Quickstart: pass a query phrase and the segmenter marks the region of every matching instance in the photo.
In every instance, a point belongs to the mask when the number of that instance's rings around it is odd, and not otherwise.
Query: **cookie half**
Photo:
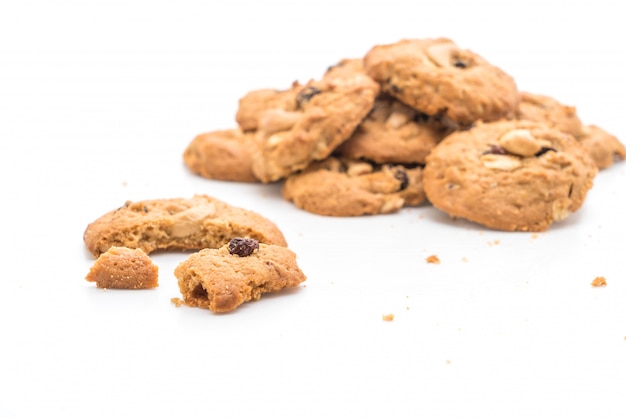
[[[264,243],[286,246],[287,244],[282,233],[274,223],[257,213],[230,205],[217,199],[204,195],[197,195],[191,198],[180,198],[149,200],[134,202],[127,202],[121,207],[107,213],[89,225],[84,232],[84,241],[88,249],[94,256],[98,256],[113,246],[140,248],[147,253],[157,250],[199,250],[205,248],[218,248],[227,243],[234,237],[250,237]]]
[[[132,249],[124,247],[111,247],[107,251],[100,255],[91,268],[85,279],[90,282],[95,282],[98,288],[121,289],[146,289],[158,287],[158,267],[154,265],[146,253],[140,249]]]
[[[492,121],[513,115],[519,103],[519,95],[515,81],[511,76],[472,51],[462,49],[449,39],[439,38],[435,39],[405,39],[393,44],[379,45],[375,46],[365,55],[364,62],[366,72],[381,84],[382,90],[395,97],[416,110],[431,116],[438,115],[461,127],[467,127],[477,120]]]
[[[297,265],[295,253],[282,246],[257,243],[256,249],[251,252],[246,251],[243,256],[237,254],[232,245],[225,245],[217,249],[205,249],[191,255],[177,266],[174,273],[178,280],[178,284],[186,305],[196,307],[206,308],[218,313],[232,311],[245,302],[258,300],[263,293],[280,291],[285,288],[296,287],[307,278]]]
[[[395,212],[406,206],[416,206],[423,202],[425,197],[422,185],[422,171],[421,167],[407,168],[401,165],[386,164],[380,165],[369,162],[330,157],[323,161],[314,163],[301,172],[293,174],[286,179],[282,187],[282,194],[285,199],[294,203],[297,207],[309,212],[321,215],[342,217],[381,214]]]
[[[522,121],[504,121],[477,125],[470,130],[456,132],[445,138],[428,156],[423,175],[424,189],[428,200],[436,207],[454,217],[464,218],[494,229],[510,231],[544,231],[555,221],[559,221],[580,208],[597,172],[595,165],[586,152],[574,137],[544,124]]]

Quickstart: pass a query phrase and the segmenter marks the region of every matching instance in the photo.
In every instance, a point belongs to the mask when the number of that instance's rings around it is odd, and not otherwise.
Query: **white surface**
[[[550,95],[576,107],[584,122],[598,124],[625,141],[626,31],[617,1],[439,2],[361,1],[254,2],[146,1],[10,1],[0,4],[0,176],[2,187],[0,343],[0,417],[274,416],[471,417],[623,417],[626,413],[626,283],[624,261],[626,163],[600,173],[583,209],[541,235],[496,232],[462,221],[453,222],[428,205],[392,215],[353,219],[330,219],[302,212],[280,198],[278,186],[213,182],[191,175],[184,167],[180,153],[199,132],[233,127],[238,99],[250,89],[287,86],[293,81],[319,77],[326,67],[345,57],[361,57],[372,45],[412,37],[449,37],[511,73],[522,90]],[[309,280],[300,289],[246,304],[227,316],[170,304],[170,298],[179,296],[173,270],[186,254],[160,254],[153,257],[160,270],[160,288],[148,291],[104,291],[83,280],[93,261],[81,242],[85,225],[127,200],[187,196],[203,192],[266,215],[280,226]],[[596,276],[605,276],[609,286],[595,289],[589,285]],[[441,265],[426,264],[426,256],[438,254]],[[396,314],[392,323],[381,320],[386,313]]]

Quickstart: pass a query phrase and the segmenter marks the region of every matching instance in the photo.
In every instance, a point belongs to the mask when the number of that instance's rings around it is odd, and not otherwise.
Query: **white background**
[[[51,1],[7,1],[0,3],[0,180],[1,184],[0,287],[0,417],[270,416],[275,417],[620,417],[626,416],[626,290],[624,238],[626,231],[626,162],[599,173],[583,209],[540,235],[497,232],[463,221],[453,221],[428,205],[387,216],[335,219],[308,214],[281,199],[278,185],[253,185],[209,181],[190,174],[182,163],[182,151],[197,133],[234,127],[238,99],[253,88],[287,88],[292,81],[320,77],[326,68],[343,58],[363,56],[372,45],[411,38],[446,36],[514,75],[520,90],[549,95],[576,107],[583,122],[598,124],[625,141],[626,31],[618,1],[363,1]],[[83,280],[94,260],[84,247],[81,236],[88,223],[128,200],[190,196],[202,192],[267,216],[281,228],[309,280],[297,290],[265,297],[225,315],[170,304],[170,298],[180,296],[172,270],[187,254],[159,254],[152,257],[160,270],[160,287],[146,291],[104,291]],[[589,284],[597,276],[606,276],[607,287],[594,288]],[[438,266],[424,262],[431,253],[442,259]],[[390,323],[381,319],[388,312],[396,315]]]

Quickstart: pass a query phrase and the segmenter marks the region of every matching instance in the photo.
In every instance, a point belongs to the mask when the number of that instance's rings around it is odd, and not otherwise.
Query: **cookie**
[[[230,205],[214,198],[204,195],[197,195],[191,198],[180,198],[149,200],[134,202],[127,202],[121,207],[107,213],[89,225],[84,232],[84,241],[88,249],[93,255],[98,256],[113,246],[122,246],[132,248],[140,248],[148,254],[156,250],[199,250],[205,248],[219,248],[232,238],[237,236],[254,238],[264,243],[286,246],[286,242],[282,233],[274,223],[257,213]]]
[[[525,121],[502,121],[490,123],[479,124],[471,129],[450,134],[428,155],[423,174],[423,185],[428,200],[436,207],[454,217],[464,218],[494,229],[509,231],[544,231],[555,221],[559,221],[580,208],[597,172],[595,165],[587,153],[574,137],[541,123]]]
[[[416,206],[423,202],[425,197],[422,185],[422,171],[421,167],[407,168],[400,165],[379,165],[364,161],[350,160],[329,157],[328,159],[314,163],[301,172],[290,175],[283,184],[281,192],[285,199],[292,202],[300,209],[320,215],[342,217],[381,214],[395,212],[406,206]]]
[[[378,45],[369,50],[364,58],[365,71],[380,84],[383,90],[416,110],[431,116],[437,115],[460,127],[467,127],[477,120],[492,121],[512,116],[517,108],[519,101],[519,95],[515,81],[510,75],[493,65],[477,54],[459,47],[451,40],[444,38],[435,39],[405,39],[393,44]]]
[[[300,92],[307,87],[296,81],[286,90],[268,89],[262,89],[250,91],[246,95],[239,99],[239,105],[236,113],[235,118],[240,128],[246,132],[253,132],[258,129],[261,115],[266,111],[272,109],[276,109],[288,112],[295,112],[298,108],[297,98]]]
[[[295,253],[283,246],[259,243],[253,240],[239,240],[239,242],[232,242],[217,249],[205,249],[192,254],[175,269],[174,273],[178,280],[178,285],[187,306],[206,308],[218,313],[232,311],[245,302],[258,300],[263,293],[280,291],[285,288],[297,287],[301,283],[305,281],[306,277],[297,265]]]
[[[376,99],[372,110],[368,115],[359,125],[351,137],[337,148],[334,154],[351,159],[363,159],[379,163],[393,163],[424,164],[426,156],[447,133],[446,129],[430,117],[407,106],[391,96],[383,94]]]
[[[276,181],[286,177],[291,173],[303,169],[312,161],[321,160],[329,156],[337,146],[350,137],[358,125],[373,107],[374,101],[379,92],[379,85],[364,73],[361,60],[345,60],[328,70],[320,81],[312,81],[302,86],[294,84],[289,92],[278,93],[280,100],[268,100],[268,106],[257,114],[256,146],[253,150],[252,169],[255,176],[265,183]],[[286,97],[290,97],[289,101],[282,101]],[[276,106],[277,101],[283,106]]]
[[[240,129],[228,129],[204,133],[196,136],[187,147],[183,154],[183,161],[190,171],[203,177],[210,179],[251,183],[258,182],[252,171],[252,165],[250,149],[254,146],[254,134],[245,133]]]
[[[622,143],[614,136],[609,133],[605,130],[595,125],[586,125],[578,139],[583,148],[587,151],[599,169],[604,169],[610,167],[616,162],[620,162],[626,159],[626,149]]]
[[[519,120],[527,120],[544,123],[577,137],[581,135],[583,131],[583,125],[577,114],[575,107],[562,104],[554,98],[548,96],[524,92],[520,92],[520,102],[516,113],[515,118]]]
[[[158,286],[158,267],[154,265],[146,253],[140,249],[132,249],[124,247],[116,247],[115,245],[99,256],[91,268],[85,279],[90,282],[95,282],[98,288],[121,289],[143,289],[154,288]]]

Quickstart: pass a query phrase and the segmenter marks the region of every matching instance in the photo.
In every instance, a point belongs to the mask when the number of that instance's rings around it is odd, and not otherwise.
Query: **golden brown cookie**
[[[239,117],[249,128],[256,127],[257,146],[254,148],[252,169],[255,176],[265,183],[282,179],[291,173],[305,168],[310,162],[327,158],[337,146],[350,137],[358,125],[371,109],[379,90],[379,85],[364,73],[361,60],[344,60],[327,71],[320,81],[311,81],[305,85],[294,84],[288,92],[276,92],[277,98],[267,97],[268,93],[251,93],[257,98],[266,96],[267,105],[257,103],[251,104],[252,98],[243,98],[240,102],[240,106],[246,105],[245,117]],[[256,122],[252,123],[254,112],[249,109],[257,109]]]
[[[524,92],[520,92],[520,102],[516,114],[516,119],[521,120],[527,120],[544,123],[577,137],[581,135],[583,131],[583,125],[576,112],[576,108],[572,106],[564,105],[552,97]]]
[[[512,77],[477,54],[461,48],[449,39],[440,38],[436,39],[405,39],[395,43],[375,46],[365,55],[364,62],[366,72],[381,84],[382,90],[395,97],[416,110],[431,116],[439,115],[462,127],[467,127],[477,120],[492,121],[512,116],[517,108],[519,99],[516,83]]]
[[[351,137],[337,148],[334,154],[351,159],[363,159],[379,163],[387,163],[424,164],[426,156],[448,132],[447,130],[430,117],[407,106],[391,96],[381,95],[376,99],[373,109],[357,128]]]
[[[101,254],[92,266],[88,274],[85,279],[90,282],[95,282],[98,288],[121,289],[141,289],[154,288],[158,286],[158,267],[154,265],[146,253],[140,249],[132,249],[124,247],[111,247],[105,252]]]
[[[342,159],[330,157],[325,160],[314,163],[301,172],[290,175],[285,181],[282,188],[283,197],[305,211],[321,215],[342,217],[391,213],[397,211],[406,206],[416,206],[423,202],[425,197],[422,185],[422,171],[421,167],[409,168],[391,164],[379,165],[363,161]]]
[[[454,217],[464,218],[491,228],[509,231],[544,231],[554,222],[562,220],[581,207],[588,191],[591,187],[597,170],[592,160],[574,137],[544,124],[526,121],[503,121],[480,124],[467,131],[458,131],[445,138],[428,156],[423,175],[424,190],[429,201],[436,207]]]
[[[183,161],[190,171],[203,177],[210,179],[241,182],[259,182],[252,172],[252,166],[250,149],[254,146],[254,134],[245,133],[239,129],[228,129],[204,133],[196,136],[187,147],[183,154]]]
[[[264,243],[286,246],[287,244],[282,233],[274,223],[257,213],[230,205],[214,198],[204,195],[197,195],[191,198],[180,198],[149,200],[134,202],[127,202],[121,207],[105,214],[87,227],[84,234],[84,241],[89,251],[96,256],[106,251],[113,246],[122,246],[132,248],[140,248],[147,253],[157,250],[195,250],[220,247],[234,237],[250,237]]]
[[[610,167],[616,162],[620,162],[626,159],[626,149],[622,143],[614,136],[609,133],[605,130],[595,125],[588,125],[584,127],[582,132],[578,139],[583,148],[587,151],[599,169],[604,169]]]
[[[276,109],[294,113],[298,108],[297,98],[300,93],[306,86],[296,81],[292,83],[289,89],[284,90],[270,89],[261,89],[251,91],[244,96],[239,101],[239,106],[235,117],[240,128],[246,132],[255,132],[259,127],[259,119],[262,113],[271,109]]]
[[[285,288],[296,287],[307,278],[297,265],[295,253],[285,247],[260,243],[253,240],[244,240],[236,239],[218,249],[205,249],[190,255],[188,259],[179,264],[174,273],[178,280],[178,285],[187,306],[207,308],[214,312],[230,312],[245,302],[258,300],[263,293],[280,291]]]

